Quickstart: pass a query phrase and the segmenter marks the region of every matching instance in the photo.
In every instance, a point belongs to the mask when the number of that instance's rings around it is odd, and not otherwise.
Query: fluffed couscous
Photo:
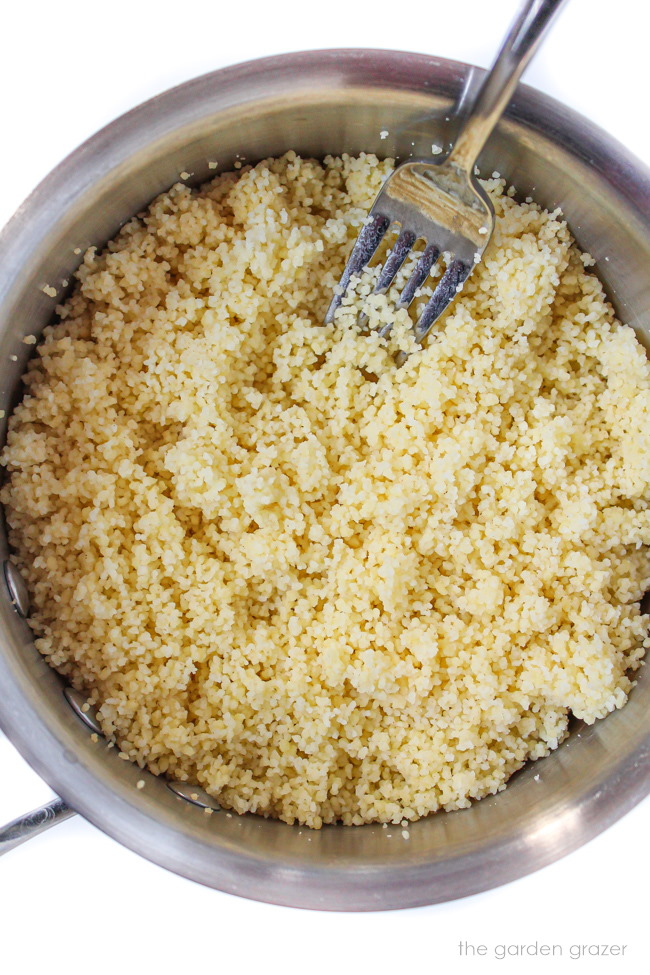
[[[372,270],[349,292],[333,326],[321,323],[347,254],[392,163],[367,155],[312,161],[291,154],[215,178],[199,191],[179,183],[124,227],[103,253],[88,250],[58,324],[47,328],[25,374],[26,394],[10,419],[2,494],[17,562],[30,589],[36,644],[51,664],[88,695],[106,735],[140,767],[199,784],[226,807],[308,824],[412,821],[439,808],[454,809],[501,788],[524,761],[544,757],[564,738],[570,713],[590,723],[624,704],[649,639],[638,601],[650,583],[650,364],[632,329],[619,323],[559,213],[516,202],[500,178],[485,181],[497,214],[494,236],[482,262],[423,348],[396,369],[394,353],[412,350],[409,312],[394,310],[395,294],[372,296]],[[393,322],[390,339],[379,339],[377,325]],[[359,327],[359,307],[369,314],[368,330]]]

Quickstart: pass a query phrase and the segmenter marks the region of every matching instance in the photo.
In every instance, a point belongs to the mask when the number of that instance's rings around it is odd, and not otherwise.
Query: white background
[[[649,845],[648,800],[603,835],[559,863],[505,887],[446,905],[379,915],[315,914],[245,901],[187,882],[135,856],[77,817],[0,860],[0,971],[20,975],[41,971],[135,972],[143,966],[158,973],[199,972],[203,975],[296,973],[435,972],[646,972],[650,948],[644,902]],[[293,50],[324,47],[389,47],[435,54],[487,66],[516,7],[516,0],[393,0],[327,0],[318,4],[297,0],[193,0],[137,0],[33,2],[16,0],[3,8],[0,26],[0,85],[4,136],[0,156],[0,225],[59,160],[100,127],[144,99],[193,76],[241,60]],[[592,118],[650,165],[650,130],[648,126],[648,17],[640,0],[571,0],[525,79]],[[628,945],[624,959],[507,960],[458,958],[459,940],[488,944],[507,943],[619,943]],[[44,801],[51,793],[0,736],[0,823]]]

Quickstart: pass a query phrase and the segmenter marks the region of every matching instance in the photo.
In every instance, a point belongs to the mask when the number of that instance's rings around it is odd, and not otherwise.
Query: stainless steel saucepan
[[[62,798],[48,809],[0,834],[6,848],[74,809],[120,842],[153,861],[201,883],[250,898],[306,908],[360,910],[399,908],[443,901],[491,888],[542,867],[583,844],[623,815],[650,792],[650,674],[643,671],[626,707],[588,728],[576,723],[569,738],[550,757],[518,772],[505,791],[458,812],[435,814],[411,826],[408,841],[378,826],[301,829],[250,815],[205,814],[201,808],[171,791],[166,782],[118,759],[117,750],[91,738],[91,729],[71,705],[62,680],[39,656],[24,618],[25,596],[11,570],[0,576],[0,724],[23,755]],[[20,392],[20,378],[30,349],[21,339],[42,329],[51,318],[55,301],[41,290],[69,278],[79,261],[79,249],[110,240],[123,222],[188,171],[197,184],[214,174],[207,163],[218,159],[219,169],[230,169],[237,158],[254,161],[292,149],[306,155],[367,151],[407,158],[453,142],[456,120],[484,73],[466,65],[425,56],[383,51],[336,50],[295,54],[256,61],[208,74],[147,102],[103,129],[64,161],[21,207],[0,237],[0,408],[8,414]],[[650,346],[650,172],[607,135],[564,106],[522,86],[479,161],[483,172],[497,171],[549,209],[561,206],[580,245],[591,252],[618,312]],[[7,560],[7,546],[3,530],[1,559]]]

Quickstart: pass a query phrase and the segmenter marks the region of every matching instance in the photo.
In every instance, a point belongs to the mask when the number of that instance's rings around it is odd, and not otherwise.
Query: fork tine
[[[430,245],[425,248],[404,288],[396,304],[396,308],[407,308],[411,303],[417,291],[423,284],[440,254],[439,248],[435,245]],[[387,337],[392,327],[391,323],[387,323],[378,330],[379,335],[382,339]]]
[[[407,257],[417,237],[412,231],[402,231],[399,235],[387,257],[386,261],[381,270],[373,294],[385,294],[388,290],[394,279]],[[360,312],[357,324],[362,327],[368,323],[368,315],[364,312]],[[380,335],[384,336],[391,329],[384,325],[380,331]]]
[[[410,252],[413,245],[416,239],[416,234],[411,231],[402,231],[399,235],[392,249],[391,250],[381,271],[374,290],[374,294],[384,294],[389,288]]]
[[[436,321],[463,286],[475,264],[458,259],[454,259],[448,267],[421,314],[415,326],[414,332],[417,343],[424,339]]]
[[[397,307],[402,308],[408,307],[411,303],[417,291],[423,284],[440,255],[440,250],[434,243],[426,247],[421,256],[415,268],[401,293],[397,303]]]
[[[371,216],[369,222],[364,225],[360,232],[342,275],[325,317],[325,324],[329,324],[341,303],[352,277],[359,274],[368,264],[381,242],[390,224],[389,218],[379,213]]]

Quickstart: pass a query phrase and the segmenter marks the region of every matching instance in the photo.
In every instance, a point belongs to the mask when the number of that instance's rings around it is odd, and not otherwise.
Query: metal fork
[[[446,158],[422,158],[406,161],[398,166],[384,184],[357,239],[325,317],[326,324],[332,321],[352,278],[361,274],[372,258],[392,223],[400,224],[400,232],[379,273],[374,292],[380,294],[387,292],[417,240],[423,238],[425,246],[397,301],[397,308],[408,308],[441,255],[446,252],[449,256],[446,270],[414,327],[415,341],[421,342],[456,295],[481,259],[493,231],[494,213],[489,197],[476,178],[474,167],[479,154],[506,107],[523,72],[533,56],[553,19],[566,0],[527,0],[512,24],[500,51],[477,96],[476,100],[452,149]],[[382,335],[389,334],[390,324],[379,330]]]

